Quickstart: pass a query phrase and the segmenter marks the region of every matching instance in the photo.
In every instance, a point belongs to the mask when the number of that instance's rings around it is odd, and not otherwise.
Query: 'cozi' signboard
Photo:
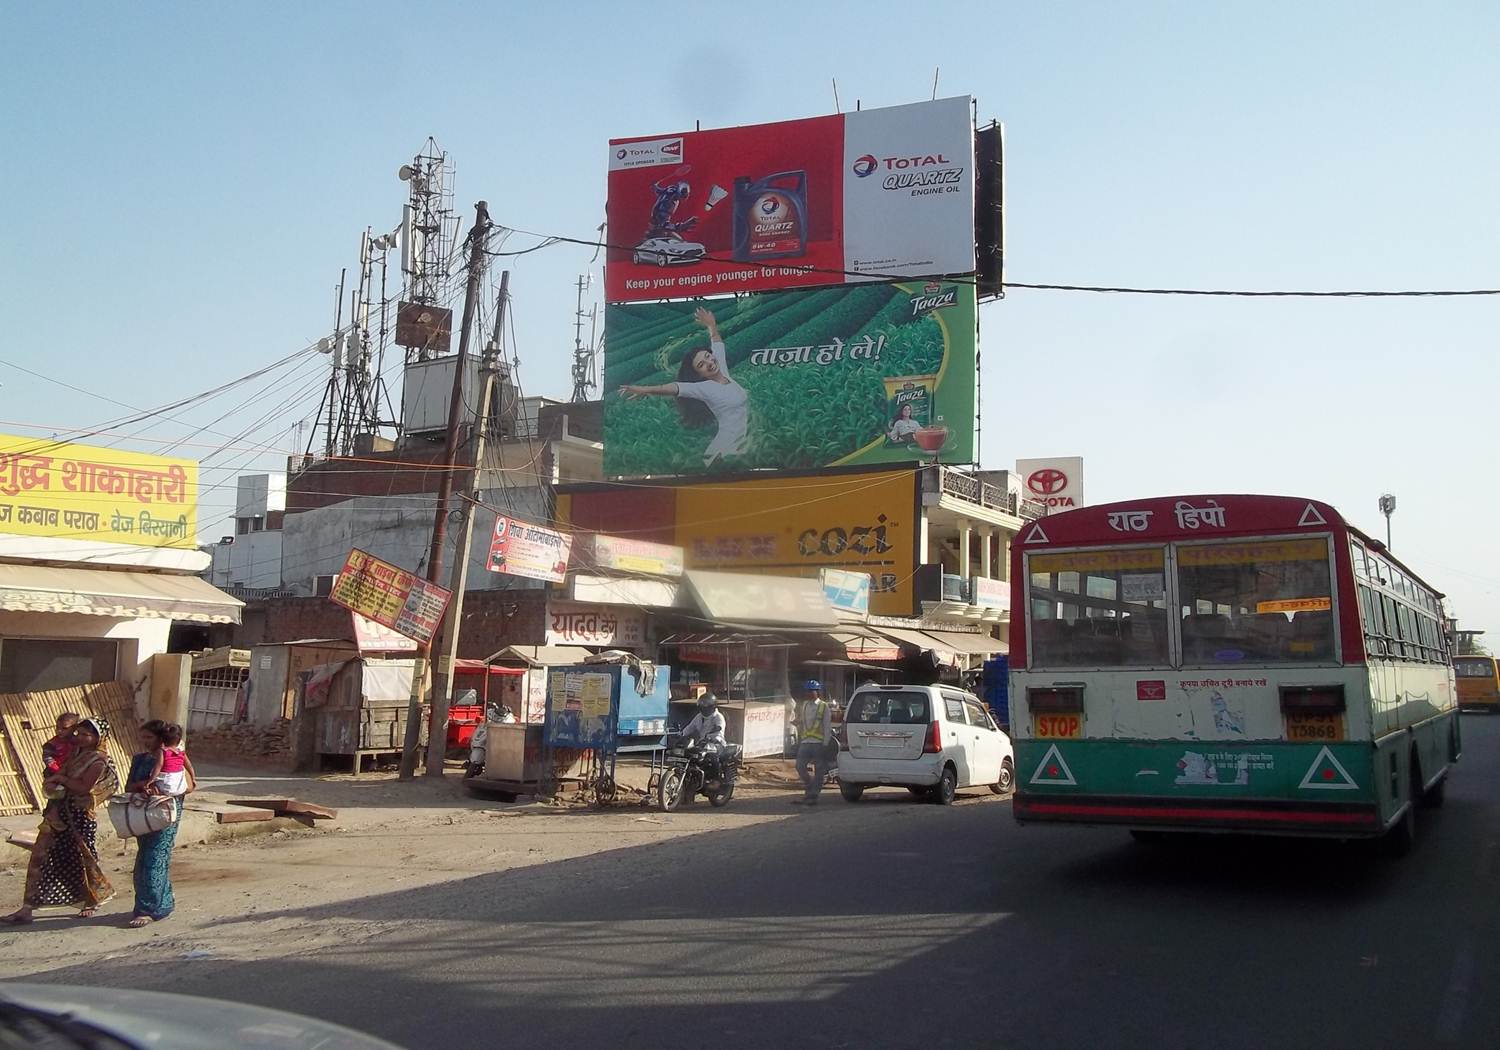
[[[558,496],[558,517],[580,528],[641,528],[641,522],[661,523],[653,539],[683,547],[686,567],[816,578],[822,569],[842,569],[870,576],[869,613],[876,615],[915,615],[913,583],[919,537],[918,472],[910,470],[770,477],[743,476],[734,480],[633,487],[627,497],[612,489],[588,491],[583,486]]]

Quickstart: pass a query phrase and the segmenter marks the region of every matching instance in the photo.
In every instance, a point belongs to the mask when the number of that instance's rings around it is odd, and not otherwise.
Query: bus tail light
[[[1083,686],[1061,687],[1027,687],[1027,704],[1033,713],[1082,713],[1084,709],[1083,700]]]
[[[1344,688],[1341,684],[1324,685],[1279,686],[1280,708],[1285,713],[1308,714],[1331,714],[1346,711]]]
[[[940,725],[935,719],[929,723],[922,750],[923,754],[941,753],[943,745]]]

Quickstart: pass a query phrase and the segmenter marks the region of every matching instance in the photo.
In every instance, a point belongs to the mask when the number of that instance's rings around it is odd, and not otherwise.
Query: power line
[[[1298,298],[1397,298],[1489,296],[1500,295],[1500,288],[1425,290],[1239,290],[1017,282],[1006,279],[1005,289],[1017,289],[1109,294],[1172,295],[1214,297]],[[635,251],[634,246],[593,239],[544,234],[512,227],[503,227],[513,232],[540,238],[539,243],[522,251],[489,253],[498,256],[516,256],[560,244],[567,244],[597,249]],[[930,279],[909,274],[893,274],[796,264],[795,269],[808,273],[860,278],[866,280],[911,281]],[[701,261],[741,267],[752,265],[736,259],[704,254]],[[973,277],[942,277],[950,283],[975,284]]]

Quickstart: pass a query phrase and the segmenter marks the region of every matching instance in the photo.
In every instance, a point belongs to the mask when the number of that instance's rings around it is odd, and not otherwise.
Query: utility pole
[[[469,235],[470,248],[465,299],[449,409],[445,446],[426,571],[427,582],[436,583],[441,574],[442,556],[457,450],[460,414],[463,407],[463,382],[467,364],[469,342],[486,260],[485,245],[491,224],[485,200],[476,203],[475,224]],[[399,777],[403,780],[413,779],[420,744],[421,702],[430,654],[430,645],[419,642],[415,660],[413,680],[408,707]]]
[[[429,777],[443,777],[446,748],[446,726],[451,702],[453,671],[456,659],[473,537],[473,515],[479,499],[491,405],[498,369],[503,367],[500,349],[507,307],[509,270],[502,271],[496,311],[495,335],[486,348],[481,367],[480,400],[476,410],[471,463],[468,468],[466,482],[459,491],[455,530],[456,546],[448,584],[452,596],[446,609],[439,635],[439,653],[434,674],[426,772]]]

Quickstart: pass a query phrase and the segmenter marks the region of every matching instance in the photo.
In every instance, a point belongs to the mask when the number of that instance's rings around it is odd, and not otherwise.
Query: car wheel
[[[949,765],[944,767],[939,780],[932,790],[932,799],[936,804],[946,806],[953,802],[956,794],[957,784],[957,775],[953,766]]]
[[[999,781],[991,787],[991,791],[998,795],[1003,795],[1013,790],[1014,784],[1014,772],[1013,761],[1007,757],[1002,764]]]
[[[838,786],[841,794],[844,799],[849,802],[858,802],[862,797],[864,790],[864,785],[852,784],[840,781]]]

